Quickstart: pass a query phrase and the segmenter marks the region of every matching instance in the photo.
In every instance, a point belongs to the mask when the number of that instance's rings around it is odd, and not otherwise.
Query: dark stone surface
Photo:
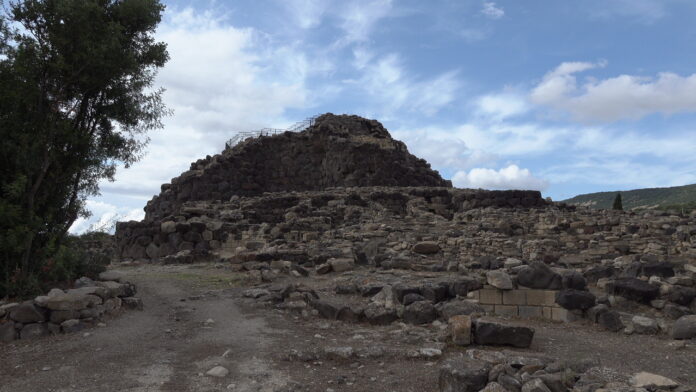
[[[672,337],[675,339],[691,339],[696,338],[696,315],[688,315],[680,318],[676,321],[673,327]]]
[[[565,309],[574,310],[586,310],[594,306],[596,302],[596,298],[591,292],[572,289],[566,289],[556,293],[556,303]]]
[[[402,316],[404,322],[411,324],[417,325],[429,323],[437,319],[437,312],[433,304],[429,301],[417,301],[405,307]]]
[[[683,306],[689,306],[696,297],[696,289],[692,287],[677,286],[673,286],[670,292],[668,297],[670,301]]]
[[[536,289],[542,289],[557,290],[562,288],[562,277],[545,264],[540,262],[533,262],[521,269],[518,274],[517,279],[518,284],[525,287]]]
[[[673,265],[669,262],[650,262],[642,265],[642,269],[641,273],[645,276],[673,277],[675,274]]]
[[[392,309],[387,309],[379,305],[373,303],[367,306],[364,312],[365,318],[370,324],[377,325],[387,325],[398,319],[397,315],[396,310]]]
[[[438,305],[438,310],[442,318],[446,320],[453,316],[458,315],[485,314],[485,310],[479,304],[465,300],[452,300]]]
[[[643,303],[648,303],[659,296],[659,288],[644,281],[636,278],[619,278],[607,285],[607,292],[616,295],[618,295],[630,300]]]
[[[45,312],[34,305],[33,301],[26,301],[11,309],[9,317],[16,322],[24,324],[43,322],[46,321]]]
[[[615,311],[610,310],[599,314],[598,319],[598,323],[604,328],[610,331],[615,332],[622,330],[625,326],[621,320],[619,313]]]
[[[474,327],[474,340],[476,344],[485,345],[503,345],[521,348],[528,348],[532,342],[534,334],[534,330],[527,327],[507,325],[495,322],[482,320],[475,320]]]

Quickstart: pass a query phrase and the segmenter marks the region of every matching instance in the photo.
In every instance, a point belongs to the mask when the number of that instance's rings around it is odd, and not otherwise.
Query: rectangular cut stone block
[[[542,317],[545,319],[551,320],[552,318],[552,308],[550,307],[543,307],[542,310]]]
[[[527,303],[526,290],[508,290],[502,292],[503,300],[503,305],[526,305]]]
[[[553,306],[555,303],[555,296],[556,292],[551,290],[540,290],[532,289],[530,290],[526,290],[527,298],[527,305],[549,306]]]
[[[510,305],[495,305],[495,309],[494,310],[495,314],[505,316],[512,316],[517,317],[518,315],[518,306]]]
[[[477,291],[473,291],[468,293],[467,296],[467,298],[478,301],[480,300],[480,293],[478,289]]]
[[[479,301],[481,304],[485,304],[498,305],[502,304],[502,298],[501,291],[496,289],[483,289],[479,291]]]
[[[470,316],[464,315],[457,315],[450,318],[448,322],[453,343],[460,346],[467,346],[471,344],[472,328],[472,322]]]
[[[495,307],[494,305],[480,304],[480,305],[484,310],[487,313],[494,313]]]
[[[552,307],[552,318],[554,321],[571,322],[576,321],[582,319],[582,314],[577,314],[571,311],[558,307]]]
[[[540,306],[519,306],[518,310],[519,312],[519,317],[524,318],[542,318],[543,316],[542,307]]]

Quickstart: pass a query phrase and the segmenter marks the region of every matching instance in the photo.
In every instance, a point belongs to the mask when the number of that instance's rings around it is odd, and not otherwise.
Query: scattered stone
[[[672,336],[675,339],[691,339],[696,338],[696,315],[687,315],[678,319],[675,323],[673,327]]]
[[[217,378],[222,378],[226,377],[229,373],[228,369],[222,366],[215,366],[215,367],[206,372],[206,375]]]

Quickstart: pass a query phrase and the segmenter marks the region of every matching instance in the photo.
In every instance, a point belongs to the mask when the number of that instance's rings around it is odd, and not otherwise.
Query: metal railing
[[[231,148],[243,141],[249,138],[254,138],[264,136],[269,136],[279,134],[286,132],[300,132],[310,127],[315,124],[316,120],[319,116],[313,116],[292,125],[288,129],[267,128],[251,131],[247,131],[239,132],[233,137],[226,142],[226,148]]]

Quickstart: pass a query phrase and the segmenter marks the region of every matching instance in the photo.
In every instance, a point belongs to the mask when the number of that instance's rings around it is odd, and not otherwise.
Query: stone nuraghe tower
[[[161,194],[155,197],[146,205],[146,220],[157,220],[175,213],[185,201],[214,200],[228,200],[232,195],[253,196],[268,192],[305,191],[320,190],[333,187],[402,186],[424,186],[451,187],[450,181],[443,180],[437,171],[432,170],[427,162],[409,153],[404,143],[391,138],[390,134],[378,121],[365,119],[358,116],[325,114],[318,117],[312,126],[301,132],[288,132],[277,135],[249,139],[212,157],[207,157],[191,164],[190,170],[183,173],[169,184],[163,184]]]

